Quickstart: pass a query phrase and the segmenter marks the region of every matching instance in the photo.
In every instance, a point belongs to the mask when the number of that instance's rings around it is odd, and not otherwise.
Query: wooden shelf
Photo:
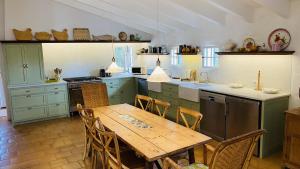
[[[295,53],[295,51],[263,51],[261,52],[216,52],[216,54],[221,55],[291,55]]]
[[[201,53],[175,53],[178,55],[199,55]]]
[[[136,55],[169,55],[169,53],[139,53]]]
[[[72,40],[64,41],[53,41],[55,40],[47,41],[34,41],[36,40],[30,41],[24,41],[8,40],[3,40],[1,41],[0,42],[3,43],[113,43],[111,42],[113,41],[76,41]],[[149,43],[152,41],[150,40],[131,41],[124,41],[116,40],[114,41],[113,42],[114,43]]]

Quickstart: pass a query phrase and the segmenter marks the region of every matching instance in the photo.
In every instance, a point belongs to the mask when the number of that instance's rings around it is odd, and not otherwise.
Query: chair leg
[[[203,144],[203,161],[204,165],[207,165],[207,159],[208,157],[207,152],[208,154],[206,146]]]
[[[87,146],[88,142],[88,136],[87,138],[86,134],[85,132],[85,136],[84,149],[83,159],[84,161],[87,155],[87,150],[88,152],[87,148],[88,150],[88,144]]]

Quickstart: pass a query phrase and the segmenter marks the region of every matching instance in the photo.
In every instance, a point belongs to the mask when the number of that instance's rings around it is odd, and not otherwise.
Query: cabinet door
[[[24,66],[25,66],[23,54],[22,49],[22,45],[5,45],[4,48],[6,60],[6,67],[8,83],[10,85],[26,84],[26,78]]]
[[[21,122],[35,120],[45,118],[45,108],[41,107],[29,107],[27,108],[23,108],[15,109],[13,112],[13,118],[14,122]]]
[[[26,60],[27,68],[26,67],[27,82],[30,84],[36,83],[40,83],[44,81],[43,59],[42,56],[42,48],[41,44],[27,44],[23,46],[24,50],[24,55]]]
[[[146,79],[138,79],[137,83],[138,81],[138,94],[139,94],[143,95],[148,96],[148,84]]]
[[[135,82],[134,78],[126,78],[121,80],[123,81],[119,84],[123,85],[121,87],[122,103],[125,103],[132,104],[133,106],[134,102],[136,93],[136,89]]]
[[[48,110],[48,117],[62,116],[66,115],[64,116],[68,115],[68,111],[67,104],[65,103],[59,103],[55,104],[49,105]]]

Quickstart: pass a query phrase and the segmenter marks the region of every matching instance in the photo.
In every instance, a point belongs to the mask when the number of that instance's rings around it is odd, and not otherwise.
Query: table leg
[[[158,161],[153,162],[155,163],[157,169],[162,169],[162,168]]]
[[[194,148],[188,150],[189,160],[189,164],[191,164],[195,163],[195,157],[194,152]]]
[[[153,169],[153,162],[150,162],[146,161],[145,164],[145,169]]]

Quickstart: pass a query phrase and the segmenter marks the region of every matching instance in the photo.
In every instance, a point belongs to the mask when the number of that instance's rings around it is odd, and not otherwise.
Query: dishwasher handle
[[[214,102],[218,103],[225,104],[226,96],[226,95],[219,94],[210,92],[202,91],[200,91],[200,99],[209,101],[210,102]]]
[[[215,97],[211,96],[209,96],[208,99],[209,101],[214,102],[215,101]]]

